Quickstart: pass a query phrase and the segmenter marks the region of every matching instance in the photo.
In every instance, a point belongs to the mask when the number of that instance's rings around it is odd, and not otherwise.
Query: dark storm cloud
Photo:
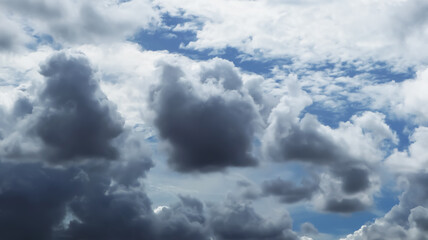
[[[181,79],[184,75],[178,67],[164,66],[160,84],[151,92],[151,106],[156,111],[155,123],[162,139],[167,141],[172,147],[169,158],[169,164],[175,169],[182,172],[198,171],[203,172],[218,171],[230,166],[253,166],[258,163],[251,154],[252,141],[255,129],[256,113],[252,104],[242,99],[227,99],[220,96],[211,96],[206,99],[202,99],[195,94],[196,89]]]
[[[40,97],[45,109],[41,114],[35,125],[35,132],[43,141],[48,147],[48,160],[56,162],[81,158],[100,158],[113,159],[118,156],[118,150],[112,145],[111,141],[122,133],[122,129],[123,121],[112,104],[107,100],[105,96],[100,90],[97,82],[93,76],[93,72],[87,59],[82,56],[70,56],[64,53],[59,53],[52,56],[41,68],[40,73],[45,77],[46,81],[45,87]]]
[[[39,164],[19,163],[0,163],[0,239],[16,240],[29,239],[40,240],[65,239],[96,239],[115,240],[119,239],[142,240],[185,240],[189,239],[200,240],[216,239],[223,240],[244,239],[248,240],[275,239],[297,239],[296,235],[291,229],[291,220],[288,215],[275,222],[270,222],[262,218],[249,206],[236,203],[210,206],[208,212],[202,202],[192,197],[180,196],[180,201],[164,209],[157,213],[153,212],[151,201],[140,188],[128,188],[123,185],[112,185],[108,162],[103,165],[88,164],[64,169],[43,167]]]
[[[222,240],[236,240],[240,239],[253,240],[268,240],[266,239],[275,240],[293,240],[298,238],[291,229],[292,225],[291,220],[289,216],[285,216],[277,222],[272,223],[264,219],[255,212],[254,209],[247,205],[244,205],[232,202],[224,205],[215,207],[211,209],[210,220],[210,224],[213,232],[217,239]]]
[[[325,206],[325,210],[327,211],[341,213],[349,213],[359,211],[361,211],[367,208],[369,206],[367,206],[357,198],[350,198],[348,199],[340,199],[342,200],[334,199],[327,199],[327,202]]]
[[[44,240],[53,238],[53,228],[58,226],[66,213],[66,202],[79,192],[80,184],[79,180],[73,178],[72,171],[43,169],[40,165],[34,164],[11,164],[1,163],[0,168],[0,239],[18,240],[25,239]]]
[[[176,204],[169,208],[164,208],[159,214],[158,212],[158,217],[162,223],[162,226],[160,230],[160,239],[182,240],[193,239],[202,240],[206,239],[206,240],[210,239],[208,229],[206,225],[206,219],[204,213],[204,207],[202,203],[198,200],[194,198],[188,197],[180,196],[180,202]]]
[[[293,203],[305,200],[310,200],[315,192],[319,189],[318,185],[313,181],[307,180],[303,180],[299,186],[294,183],[296,182],[290,181],[286,181],[279,178],[278,179],[266,181],[262,185],[263,193],[266,195],[271,195],[279,197],[280,201],[286,203]]]
[[[58,169],[45,168],[38,164],[30,164],[26,163],[14,164],[0,163],[0,239],[16,240],[29,239],[39,240],[60,239],[98,239],[115,240],[119,239],[152,240],[175,240],[194,239],[199,240],[210,239],[206,228],[202,202],[188,197],[181,197],[181,201],[168,210],[157,215],[152,211],[151,202],[145,193],[120,186],[111,186],[108,168],[93,165],[76,168]]]

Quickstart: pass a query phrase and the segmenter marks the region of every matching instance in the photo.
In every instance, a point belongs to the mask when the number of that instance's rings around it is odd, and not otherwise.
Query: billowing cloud
[[[222,95],[214,95],[206,97],[200,96],[200,90],[187,81],[184,74],[179,68],[167,65],[162,66],[161,82],[151,92],[152,107],[156,114],[154,122],[159,132],[161,138],[170,144],[169,163],[174,169],[184,172],[196,171],[205,172],[222,170],[230,166],[254,166],[258,163],[251,152],[253,139],[257,125],[257,113],[255,107],[237,91],[226,92]]]
[[[314,206],[325,211],[336,212],[351,212],[363,210],[372,204],[372,197],[378,187],[378,178],[374,173],[373,169],[378,167],[385,155],[380,149],[384,146],[385,141],[396,142],[397,138],[394,133],[384,121],[385,116],[379,113],[369,112],[353,116],[350,121],[340,123],[336,130],[320,123],[315,116],[308,114],[299,117],[304,108],[311,103],[309,96],[296,86],[288,96],[283,97],[277,107],[273,109],[269,119],[269,125],[264,136],[264,152],[267,157],[274,161],[281,162],[294,162],[301,163],[307,166],[317,168],[317,173],[319,180],[312,184],[307,183],[297,187],[292,181],[276,180],[264,183],[264,191],[269,194],[280,196],[280,200],[289,203],[312,199]]]
[[[115,159],[118,155],[118,151],[112,145],[111,141],[123,131],[122,127],[123,123],[121,118],[116,111],[114,106],[108,101],[100,90],[96,79],[94,79],[92,70],[87,59],[83,57],[68,56],[64,53],[60,53],[51,57],[45,64],[41,66],[41,73],[46,79],[46,83],[41,95],[41,100],[45,108],[42,112],[35,125],[35,132],[43,141],[47,145],[48,157],[52,162],[82,158],[100,158]]]

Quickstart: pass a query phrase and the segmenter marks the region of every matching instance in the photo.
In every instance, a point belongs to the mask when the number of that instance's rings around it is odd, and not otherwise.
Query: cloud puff
[[[115,159],[118,155],[118,150],[112,146],[111,141],[122,133],[123,129],[123,121],[116,111],[114,106],[109,102],[100,90],[96,79],[94,79],[92,70],[87,59],[82,56],[69,56],[64,53],[59,53],[47,59],[49,60],[41,67],[41,74],[46,78],[46,84],[40,96],[44,108],[37,120],[34,131],[43,141],[47,145],[48,157],[53,162],[57,161],[70,160],[81,158],[100,158]]]
[[[373,172],[379,165],[384,157],[382,149],[386,140],[393,143],[397,141],[395,134],[384,121],[385,116],[379,113],[367,112],[351,117],[350,121],[340,123],[336,130],[320,123],[315,116],[308,114],[300,115],[305,107],[311,104],[310,98],[299,88],[294,87],[287,96],[283,97],[277,107],[273,109],[269,119],[269,125],[266,130],[263,141],[264,155],[276,162],[297,162],[316,169],[319,180],[316,184],[306,184],[300,187],[295,186],[292,182],[281,180],[266,182],[264,188],[266,193],[280,196],[281,200],[289,203],[304,200],[312,199],[315,206],[320,209],[332,212],[350,212],[363,210],[372,203],[372,195],[378,187],[378,178]]]
[[[258,163],[251,153],[253,139],[257,125],[257,113],[255,108],[249,100],[243,98],[239,92],[234,91],[216,95],[212,95],[204,98],[200,96],[200,90],[187,81],[184,74],[179,68],[167,65],[162,66],[161,82],[151,92],[151,105],[156,114],[154,122],[162,139],[168,142],[171,146],[169,159],[169,163],[174,169],[184,172],[196,171],[205,172],[222,170],[230,166],[253,166]]]

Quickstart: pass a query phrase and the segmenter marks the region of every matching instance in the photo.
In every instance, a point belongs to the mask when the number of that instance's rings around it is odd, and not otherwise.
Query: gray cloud
[[[40,115],[37,120],[34,131],[43,141],[48,147],[48,159],[53,162],[83,158],[98,158],[115,159],[118,155],[118,150],[113,146],[111,141],[122,133],[122,129],[123,121],[112,104],[106,98],[100,90],[96,79],[94,79],[92,70],[87,59],[82,56],[69,56],[64,53],[58,53],[49,58],[45,64],[41,66],[41,74],[45,77],[46,81],[45,87],[41,94],[40,98],[43,104],[44,110]]]
[[[343,167],[339,168],[333,169],[334,173],[341,178],[343,182],[342,185],[342,190],[346,193],[351,194],[366,190],[366,189],[370,187],[369,175],[370,173],[368,170],[359,168],[351,167]]]
[[[242,99],[227,99],[220,96],[211,96],[206,99],[202,99],[195,94],[196,89],[182,79],[184,75],[179,68],[164,65],[160,83],[151,93],[151,106],[156,113],[155,124],[159,131],[161,138],[169,143],[172,147],[169,158],[169,163],[174,169],[184,172],[198,171],[203,172],[218,171],[230,166],[253,166],[258,163],[251,154],[252,142],[256,127],[255,123],[257,115],[252,104]]]
[[[24,97],[21,97],[15,102],[13,107],[13,111],[12,115],[15,117],[22,117],[33,112],[33,106],[29,99]]]
[[[347,213],[365,210],[368,206],[366,206],[363,202],[356,198],[351,198],[347,199],[340,199],[342,200],[336,199],[328,199],[325,208],[326,211],[342,213]]]
[[[288,203],[293,203],[305,200],[310,200],[312,197],[315,191],[319,190],[318,184],[316,182],[308,180],[303,180],[300,185],[296,185],[294,181],[286,181],[279,178],[278,179],[266,181],[262,184],[263,193],[266,195],[272,195],[278,197],[281,202]]]
[[[300,161],[318,164],[330,164],[335,162],[352,160],[348,154],[339,146],[336,143],[331,136],[319,130],[320,124],[315,117],[311,115],[307,115],[298,123],[289,123],[287,119],[282,119],[281,115],[277,114],[279,121],[275,129],[270,129],[271,131],[275,131],[274,136],[276,137],[277,151],[270,151],[271,158],[276,161]]]
[[[72,171],[47,169],[43,169],[40,165],[34,164],[12,164],[0,163],[0,170],[0,238],[13,240],[26,239],[33,239],[37,240],[52,239],[53,235],[52,229],[58,225],[65,215],[65,211],[66,202],[80,190],[80,184],[78,180],[73,180]]]
[[[138,30],[144,27],[148,27],[149,23],[153,23],[157,22],[158,14],[151,4],[147,1],[134,1],[111,3],[107,4],[103,2],[71,1],[63,1],[60,3],[50,0],[37,1],[33,0],[26,0],[18,1],[6,0],[0,2],[2,9],[19,17],[24,17],[32,22],[31,27],[31,33],[40,37],[46,35],[50,36],[57,42],[64,44],[105,43],[124,39],[130,36]],[[14,39],[5,34],[4,38],[0,37],[0,51],[3,46],[14,44]],[[20,24],[16,24],[18,29],[22,31]],[[13,32],[9,31],[9,36],[15,36]]]
[[[380,144],[387,135],[383,136],[371,135],[373,128],[380,126],[388,128],[382,121],[382,115],[374,113],[365,113],[359,116],[353,116],[349,122],[341,123],[338,128],[333,129],[320,123],[315,116],[307,114],[300,118],[297,112],[292,112],[292,102],[281,102],[279,106],[271,112],[270,125],[266,131],[264,144],[266,156],[275,161],[282,162],[296,162],[304,164],[305,168],[310,169],[320,181],[312,181],[312,185],[295,186],[294,182],[274,181],[269,181],[264,184],[265,194],[279,196],[282,202],[291,203],[303,200],[314,200],[313,204],[321,211],[338,212],[346,213],[364,210],[372,204],[372,193],[377,183],[377,177],[374,173],[377,166],[376,162],[381,160],[376,154],[380,151],[376,145],[381,148]],[[360,132],[368,132],[367,136],[359,135],[357,140],[351,140],[350,129]],[[367,127],[363,123],[369,120],[375,125]],[[355,151],[354,144],[361,150]],[[372,141],[371,145],[364,143]]]
[[[279,222],[268,222],[260,216],[249,206],[232,202],[224,205],[215,207],[211,209],[211,226],[215,236],[220,240],[233,240],[237,239],[256,240],[268,239],[277,240],[291,240],[298,239],[294,232],[291,229],[292,225],[291,220],[288,215],[284,216]]]
[[[206,240],[213,238],[223,240],[245,239],[250,240],[273,239],[298,239],[296,235],[291,229],[291,220],[288,215],[274,222],[268,221],[257,214],[249,205],[245,205],[235,202],[209,206],[207,211],[205,205],[197,199],[185,196],[179,196],[180,201],[155,213],[152,209],[151,201],[140,188],[129,188],[124,185],[112,185],[109,165],[113,162],[105,162],[101,165],[89,163],[76,167],[69,167],[61,169],[44,167],[40,164],[20,163],[0,163],[0,186],[2,190],[0,194],[0,239],[17,240],[30,238],[37,240],[62,239],[105,239],[109,240],[124,239],[147,240],[183,240],[187,239]]]
[[[361,240],[366,239],[370,240],[379,239],[402,239],[421,240],[426,238],[428,231],[428,192],[426,185],[428,182],[428,174],[424,173],[419,173],[415,174],[410,174],[406,176],[408,187],[399,198],[400,200],[399,204],[395,205],[384,217],[378,219],[372,223],[364,225],[361,229],[353,234],[348,235],[345,239],[348,240]]]

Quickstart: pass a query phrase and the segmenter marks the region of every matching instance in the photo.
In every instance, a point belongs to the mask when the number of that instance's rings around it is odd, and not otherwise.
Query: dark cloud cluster
[[[187,172],[195,171],[206,172],[222,170],[230,166],[253,166],[258,163],[252,155],[252,143],[256,127],[257,113],[252,103],[239,98],[225,98],[220,95],[216,95],[203,99],[196,94],[197,89],[184,79],[184,73],[177,67],[166,65],[162,67],[161,83],[151,92],[151,105],[156,114],[154,123],[159,131],[160,137],[171,145],[169,164],[178,171]]]
[[[7,123],[15,121],[27,131],[16,133],[32,140],[39,139],[41,146],[31,162],[19,161],[11,155],[2,155],[0,160],[0,239],[16,240],[29,239],[41,240],[74,239],[184,240],[189,239],[201,240],[218,239],[231,240],[298,239],[292,229],[290,216],[286,215],[278,221],[270,221],[257,214],[251,206],[236,202],[230,203],[205,205],[197,199],[179,195],[179,202],[155,212],[141,182],[153,164],[139,134],[123,127],[123,122],[113,105],[101,91],[88,61],[83,55],[60,52],[52,56],[43,64],[40,72],[46,81],[37,97],[30,101],[27,97],[18,98],[10,112],[0,112],[8,118]],[[180,82],[177,69],[166,66],[161,86],[154,93],[154,107],[158,114],[157,124],[163,137],[172,143],[174,148],[173,157],[180,170],[212,171],[222,169],[228,166],[248,166],[256,163],[250,153],[253,134],[255,113],[252,106],[239,99],[228,99],[217,96],[203,100],[192,94],[190,86]],[[202,148],[194,150],[193,145]],[[112,161],[96,161],[92,159]]]
[[[112,144],[112,140],[121,134],[123,130],[123,121],[112,104],[106,98],[99,88],[98,83],[93,76],[93,72],[87,59],[83,56],[71,57],[62,52],[53,56],[42,66],[40,73],[46,78],[46,83],[40,97],[44,110],[36,121],[34,132],[40,137],[47,146],[48,155],[48,159],[53,162],[72,160],[82,158],[97,158],[114,159],[118,157],[118,151]]]
[[[241,239],[255,240],[270,239],[298,239],[291,229],[291,221],[289,217],[285,216],[277,222],[270,222],[258,215],[250,206],[233,203],[221,205],[210,206],[208,211],[203,203],[194,198],[181,196],[179,202],[156,213],[152,209],[151,201],[143,191],[121,185],[111,185],[111,179],[108,169],[97,166],[89,165],[63,169],[46,168],[39,164],[22,163],[18,164],[8,164],[2,163],[0,167],[0,186],[2,190],[0,194],[0,238],[10,240],[33,239],[37,240],[62,239],[100,239],[115,240],[119,239],[142,240],[178,240],[193,239],[197,240],[220,239],[236,240]]]

